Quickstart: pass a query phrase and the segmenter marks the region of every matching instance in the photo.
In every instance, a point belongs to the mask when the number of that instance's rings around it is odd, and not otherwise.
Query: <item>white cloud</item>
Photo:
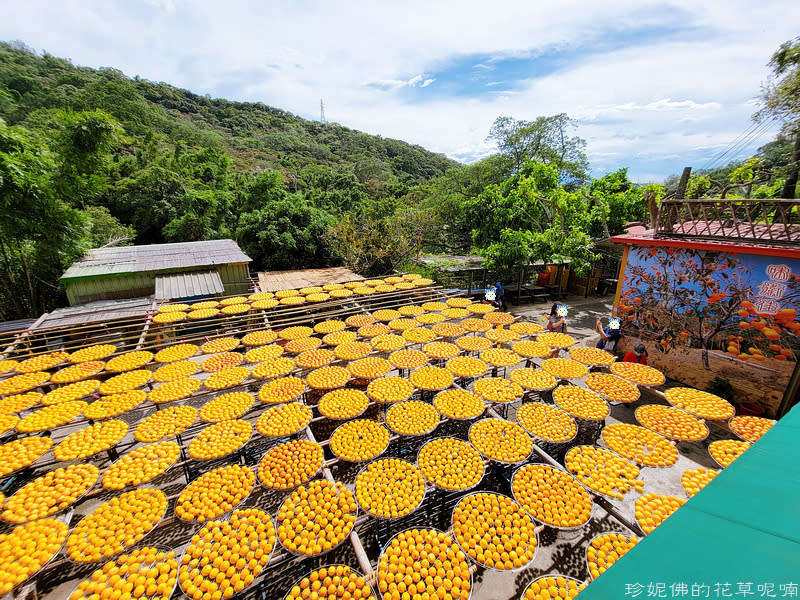
[[[607,105],[599,104],[577,107],[572,114],[575,118],[584,121],[615,118],[635,118],[635,113],[644,114],[649,113],[670,112],[682,119],[689,120],[701,118],[713,111],[718,111],[722,108],[722,104],[718,102],[697,103],[691,100],[685,100],[677,101],[670,98],[663,98],[645,104],[634,102]]]
[[[145,0],[145,3],[156,8],[168,13],[174,13],[176,10],[175,0]]]
[[[385,79],[364,83],[364,85],[380,89],[389,90],[397,90],[406,87],[426,87],[435,81],[435,79],[423,79],[423,75],[419,74],[407,80]]]
[[[328,119],[383,136],[400,138],[467,161],[492,153],[485,139],[494,118],[502,114],[524,119],[563,111],[581,121],[577,133],[586,139],[591,162],[600,170],[629,165],[637,176],[657,173],[652,166],[636,167],[642,156],[686,156],[705,149],[714,154],[747,128],[771,52],[782,42],[795,36],[800,16],[800,5],[789,0],[710,0],[700,3],[687,0],[617,0],[612,4],[567,0],[557,3],[410,0],[402,3],[306,1],[259,2],[198,0],[150,0],[146,3],[100,0],[31,0],[6,4],[0,39],[19,39],[40,50],[71,58],[75,64],[116,67],[127,73],[230,99],[261,101],[310,118],[317,118],[319,97],[324,97]],[[572,48],[595,38],[610,40],[632,28],[666,27],[682,29],[677,36],[653,35],[621,49],[585,54],[546,75],[513,81],[501,72],[503,58],[539,57],[547,51]],[[474,72],[494,72],[507,92],[477,96],[445,96],[444,73],[455,60],[484,55],[471,65]],[[765,142],[772,133],[767,131],[754,144]]]

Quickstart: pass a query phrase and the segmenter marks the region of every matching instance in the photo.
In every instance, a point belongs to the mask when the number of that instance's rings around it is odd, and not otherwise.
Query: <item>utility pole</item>
[[[679,181],[677,189],[674,196],[677,199],[684,199],[685,197],[687,187],[690,176],[691,175],[692,167],[684,167],[682,174]]]
[[[326,122],[323,99],[321,97],[320,102],[320,120],[322,124],[325,124]]]

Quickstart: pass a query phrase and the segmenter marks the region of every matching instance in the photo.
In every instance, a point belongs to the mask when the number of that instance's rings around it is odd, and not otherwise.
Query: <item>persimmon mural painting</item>
[[[723,253],[686,248],[659,248],[634,245],[630,251],[617,310],[623,321],[623,332],[630,337],[643,339],[650,352],[651,362],[666,370],[670,377],[700,386],[718,375],[730,380],[736,393],[734,401],[759,401],[769,412],[774,409],[787,384],[800,348],[800,261],[760,255]],[[752,384],[757,381],[767,386],[759,392]]]

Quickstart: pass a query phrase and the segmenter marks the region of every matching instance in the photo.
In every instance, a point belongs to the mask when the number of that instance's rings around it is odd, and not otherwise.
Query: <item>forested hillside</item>
[[[327,231],[344,213],[373,214],[378,220],[394,212],[395,204],[411,188],[459,164],[416,145],[366,134],[332,123],[312,122],[263,104],[211,99],[165,84],[130,78],[116,70],[79,67],[67,60],[46,54],[39,56],[20,44],[0,44],[0,141],[5,178],[0,179],[5,209],[20,208],[19,221],[11,217],[0,224],[4,266],[0,319],[37,313],[60,301],[56,283],[63,267],[90,247],[112,242],[141,244],[234,237],[254,259],[256,269],[338,264],[339,256],[325,240]],[[66,229],[59,239],[60,224]]]
[[[56,109],[79,111],[101,109],[112,115],[135,140],[136,154],[157,151],[165,146],[209,147],[225,153],[231,160],[230,172],[249,172],[270,169],[293,174],[312,164],[352,170],[361,181],[372,186],[418,183],[440,174],[457,163],[442,156],[402,141],[373,136],[332,123],[308,121],[282,110],[259,103],[232,102],[222,99],[213,99],[165,84],[126,76],[118,70],[107,68],[98,70],[75,66],[68,60],[46,54],[40,57],[23,47],[0,43],[0,114],[8,124],[37,124],[41,118],[36,111]]]
[[[527,121],[499,116],[487,135],[497,143],[498,153],[474,164],[462,165],[418,146],[366,134],[336,124],[312,122],[263,104],[211,99],[161,83],[128,77],[116,70],[79,67],[65,59],[35,53],[18,43],[0,45],[0,320],[36,315],[65,303],[58,281],[64,269],[88,249],[108,244],[144,244],[226,238],[236,239],[258,270],[318,267],[346,264],[366,276],[412,267],[421,253],[480,253],[488,259],[488,266],[500,274],[525,261],[568,258],[579,274],[596,261],[595,240],[622,232],[626,222],[649,220],[645,189],[662,198],[666,190],[659,184],[635,185],[624,166],[599,178],[590,177],[584,141],[574,133],[578,125],[563,113]],[[734,184],[726,194],[771,195],[793,176],[780,165],[796,164],[789,136],[782,137],[750,161],[730,165],[719,172],[697,174],[690,183],[689,193],[699,195]]]

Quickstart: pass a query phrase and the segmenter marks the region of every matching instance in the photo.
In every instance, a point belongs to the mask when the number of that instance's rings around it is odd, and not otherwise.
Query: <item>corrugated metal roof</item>
[[[139,298],[127,300],[109,300],[93,302],[83,305],[55,310],[47,315],[38,328],[61,327],[78,324],[83,324],[139,316],[143,317],[152,306],[154,301],[150,298]]]
[[[220,276],[216,271],[202,271],[163,275],[155,277],[155,298],[159,300],[173,299],[172,300],[214,295],[224,293],[224,288]]]
[[[262,292],[272,292],[287,289],[293,289],[362,280],[363,277],[344,267],[335,267],[331,268],[263,272],[258,272],[259,287]]]
[[[12,332],[21,331],[27,329],[31,325],[36,322],[36,319],[30,318],[32,319],[25,319],[1,322],[0,323],[0,333]]]
[[[246,256],[232,239],[206,241],[92,249],[86,256],[72,265],[60,279],[67,280],[78,278],[141,272],[153,272],[214,266],[219,264],[248,263],[252,260]]]

